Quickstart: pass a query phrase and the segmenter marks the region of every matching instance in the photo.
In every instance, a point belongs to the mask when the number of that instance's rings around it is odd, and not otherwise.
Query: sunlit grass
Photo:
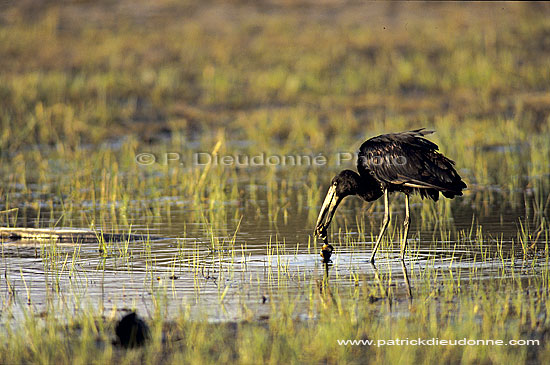
[[[39,318],[31,307],[24,309],[18,322],[4,317],[5,331],[1,333],[3,360],[10,362],[63,361],[92,362],[139,359],[150,361],[157,355],[171,361],[182,360],[204,362],[228,360],[242,362],[318,362],[323,361],[348,363],[366,356],[385,361],[409,361],[413,359],[433,359],[474,361],[501,361],[512,358],[522,361],[544,361],[548,355],[544,346],[488,347],[474,346],[404,346],[393,352],[394,347],[358,346],[339,346],[338,340],[354,339],[363,340],[425,339],[454,340],[470,339],[537,340],[542,344],[547,339],[548,315],[548,249],[547,240],[541,255],[525,257],[513,251],[483,250],[480,236],[471,243],[471,251],[479,250],[478,264],[462,269],[438,265],[437,258],[412,265],[411,276],[415,298],[411,301],[401,294],[402,279],[400,272],[382,271],[378,282],[359,280],[357,284],[349,285],[332,277],[320,281],[310,276],[293,275],[285,265],[283,255],[291,251],[280,242],[274,242],[266,256],[274,255],[273,269],[268,280],[269,289],[268,316],[255,320],[254,308],[242,303],[244,313],[248,313],[249,320],[225,323],[211,323],[190,315],[185,306],[167,322],[165,317],[171,289],[160,282],[150,288],[156,298],[147,317],[153,336],[146,348],[126,352],[112,345],[115,311],[104,313],[94,307],[83,307],[75,311],[71,301],[54,301]],[[235,265],[227,265],[219,274],[217,284],[223,289],[223,275],[231,275]],[[304,289],[300,292],[289,290],[288,283],[299,281]],[[487,280],[483,268],[495,266],[494,279]],[[208,284],[208,279],[201,275],[197,279],[197,290]],[[223,261],[233,254],[231,248],[214,259]],[[223,290],[219,299],[222,304],[227,291]]]

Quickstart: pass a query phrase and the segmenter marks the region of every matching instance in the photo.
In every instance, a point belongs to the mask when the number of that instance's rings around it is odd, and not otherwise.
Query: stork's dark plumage
[[[349,195],[357,195],[367,201],[373,201],[384,195],[385,213],[381,231],[377,238],[371,259],[372,264],[380,242],[390,220],[389,211],[389,192],[401,192],[405,194],[405,210],[404,235],[401,247],[401,257],[404,258],[410,221],[409,206],[409,194],[418,193],[422,198],[428,197],[437,202],[440,191],[444,197],[451,198],[462,195],[462,190],[467,187],[454,168],[454,162],[438,152],[438,145],[422,137],[433,132],[420,129],[406,132],[386,134],[371,138],[362,144],[359,151],[357,165],[359,174],[351,170],[343,170],[332,179],[331,185],[322,206],[316,225],[315,234],[326,240],[328,227],[338,206],[343,198]]]

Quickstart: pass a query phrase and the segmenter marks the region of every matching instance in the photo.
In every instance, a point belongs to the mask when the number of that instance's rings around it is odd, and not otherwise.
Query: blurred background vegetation
[[[0,147],[2,155],[35,144],[75,146],[104,141],[131,133],[144,143],[154,142],[158,137],[182,133],[191,139],[223,129],[231,138],[263,143],[302,145],[320,150],[328,141],[357,142],[377,131],[390,131],[423,126],[452,126],[457,133],[467,134],[467,145],[498,144],[501,136],[488,136],[483,125],[507,120],[520,124],[518,130],[548,132],[550,109],[550,5],[543,3],[418,3],[290,0],[254,1],[66,1],[62,2],[27,0],[0,4]]]
[[[482,206],[499,201],[514,207],[526,205],[526,194],[535,198],[536,212],[549,210],[550,142],[550,5],[543,3],[504,3],[304,1],[64,1],[27,1],[0,4],[0,191],[3,210],[37,204],[37,195],[51,200],[49,206],[114,204],[123,216],[148,199],[179,197],[210,200],[209,207],[239,197],[243,205],[252,204],[257,186],[274,199],[269,215],[289,214],[306,206],[310,211],[307,222],[313,222],[320,196],[332,173],[343,168],[332,164],[322,173],[316,167],[242,168],[231,166],[201,166],[156,164],[145,168],[134,160],[140,152],[179,152],[187,162],[196,151],[211,151],[219,141],[219,154],[295,154],[332,156],[337,152],[355,152],[363,140],[377,134],[423,127],[437,130],[430,138],[440,145],[441,151],[454,159],[469,188],[462,205]],[[57,218],[36,224],[55,225]],[[73,226],[70,220],[58,223]],[[297,199],[288,198],[296,190]]]

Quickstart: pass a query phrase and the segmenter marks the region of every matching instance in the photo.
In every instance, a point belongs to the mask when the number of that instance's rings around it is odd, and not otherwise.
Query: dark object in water
[[[126,348],[142,347],[150,337],[149,327],[147,325],[135,312],[131,312],[122,318],[117,324],[115,330],[119,345]]]
[[[363,143],[359,150],[357,163],[358,173],[351,170],[343,170],[333,178],[316,223],[315,234],[323,239],[327,239],[327,229],[338,206],[344,197],[351,195],[357,195],[366,201],[374,201],[384,195],[385,212],[381,231],[377,238],[370,262],[374,263],[375,256],[382,237],[385,232],[390,220],[389,209],[389,192],[401,192],[405,194],[405,209],[404,234],[401,246],[401,257],[404,261],[410,222],[409,207],[409,194],[418,193],[422,198],[427,197],[437,201],[441,192],[444,197],[452,199],[456,196],[462,196],[462,190],[467,187],[454,168],[454,162],[438,152],[438,145],[422,137],[433,132],[422,129],[405,132],[386,134],[371,138]]]
[[[328,263],[332,262],[330,259],[332,254],[334,250],[333,246],[329,244],[325,243],[322,247],[321,253],[320,254],[323,259],[322,262],[324,263]]]

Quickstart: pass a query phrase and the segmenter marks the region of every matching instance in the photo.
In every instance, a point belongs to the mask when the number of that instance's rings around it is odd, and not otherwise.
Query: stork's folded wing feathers
[[[431,189],[435,191],[428,192],[430,196],[438,195],[437,191],[441,191],[446,196],[452,197],[456,195],[462,195],[462,191],[466,186],[454,168],[454,162],[438,152],[438,145],[421,137],[434,132],[421,130],[381,135],[367,140],[360,148],[357,162],[360,173],[369,173],[384,185],[405,186],[417,189]]]

